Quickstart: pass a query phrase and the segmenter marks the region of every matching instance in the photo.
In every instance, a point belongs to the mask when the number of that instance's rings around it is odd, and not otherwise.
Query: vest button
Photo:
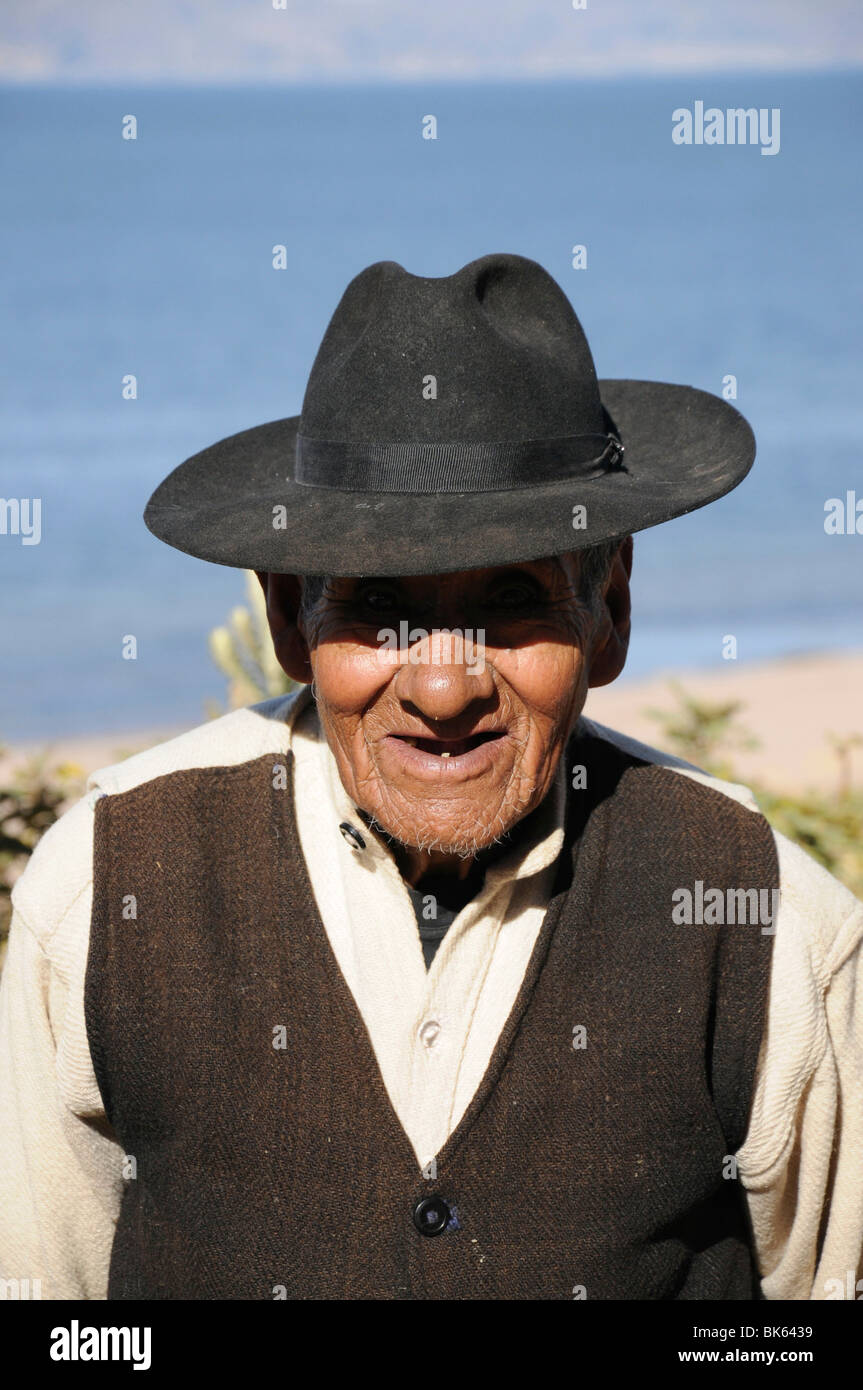
[[[446,1229],[451,1217],[451,1212],[447,1203],[440,1197],[434,1196],[421,1199],[416,1205],[413,1212],[413,1220],[417,1229],[423,1236],[430,1237],[439,1235]]]
[[[365,841],[357,829],[348,822],[344,822],[339,825],[340,832],[353,849],[360,850],[365,849]]]
[[[435,1020],[428,1020],[422,1026],[419,1031],[419,1037],[423,1044],[427,1049],[431,1049],[435,1044],[441,1031],[441,1024]]]

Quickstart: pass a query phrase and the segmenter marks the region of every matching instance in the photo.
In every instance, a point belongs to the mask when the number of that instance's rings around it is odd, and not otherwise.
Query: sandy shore
[[[52,740],[6,743],[0,751],[0,781],[7,782],[10,776],[34,759],[45,759],[46,767],[53,769],[68,765],[70,772],[87,775],[93,771],[119,761],[182,733],[187,726],[179,725],[105,734],[74,735]]]
[[[829,737],[863,736],[863,652],[796,656],[759,665],[744,665],[730,662],[721,669],[707,672],[671,672],[642,681],[616,683],[590,692],[585,714],[657,747],[667,747],[661,724],[647,715],[647,709],[674,710],[679,703],[668,683],[676,680],[688,694],[711,703],[740,701],[736,724],[757,741],[757,748],[733,750],[728,754],[740,781],[754,779],[775,789],[802,790],[811,787],[829,791],[837,788],[839,763]],[[848,756],[853,785],[863,787],[863,746],[850,748]]]
[[[674,710],[678,702],[668,682],[677,681],[687,693],[710,702],[740,701],[737,723],[757,740],[759,747],[730,753],[739,780],[755,779],[777,789],[799,790],[809,787],[832,791],[838,783],[838,762],[828,736],[863,735],[863,652],[807,655],[756,665],[729,664],[719,670],[670,672],[640,681],[622,681],[590,693],[585,713],[591,717],[657,747],[670,747],[659,723],[648,716],[647,709]],[[177,726],[7,746],[0,758],[0,779],[5,782],[13,770],[35,755],[46,754],[50,767],[69,762],[86,774],[183,731]],[[850,766],[855,785],[863,786],[863,746],[850,749]]]

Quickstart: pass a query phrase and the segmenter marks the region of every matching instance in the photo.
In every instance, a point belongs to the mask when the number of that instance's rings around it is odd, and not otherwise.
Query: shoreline
[[[863,650],[809,653],[744,664],[729,661],[723,668],[670,669],[644,678],[625,679],[589,692],[585,715],[650,745],[672,751],[661,723],[648,717],[649,708],[670,712],[679,706],[671,686],[675,682],[688,694],[708,703],[741,702],[734,724],[758,740],[758,748],[720,748],[720,755],[729,757],[739,780],[755,779],[774,790],[837,790],[840,764],[828,737],[863,736]],[[35,757],[44,758],[48,769],[71,763],[85,775],[197,726],[193,723],[7,743],[0,753],[0,780],[4,781]],[[852,786],[863,787],[863,746],[852,746],[846,755]]]

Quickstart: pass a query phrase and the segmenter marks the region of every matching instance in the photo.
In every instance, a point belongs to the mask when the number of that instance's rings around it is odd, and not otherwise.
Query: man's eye
[[[490,603],[492,607],[506,611],[515,611],[525,608],[535,607],[541,602],[541,596],[533,586],[525,584],[513,584],[497,590],[490,596]]]
[[[394,611],[397,607],[399,602],[397,593],[393,590],[381,587],[370,587],[359,592],[354,600],[360,607],[378,613],[386,613]]]

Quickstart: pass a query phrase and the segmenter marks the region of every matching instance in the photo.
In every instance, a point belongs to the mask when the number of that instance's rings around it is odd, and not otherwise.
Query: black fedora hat
[[[352,280],[333,314],[312,368],[300,414],[247,429],[210,446],[175,468],[150,497],[144,520],[155,536],[186,553],[225,565],[284,573],[395,576],[476,568],[558,554],[653,526],[718,499],[742,481],[755,458],[755,437],[743,416],[722,398],[689,386],[638,380],[597,379],[587,338],[563,290],[538,263],[515,254],[480,257],[449,277],[417,277],[392,261],[372,264]]]

